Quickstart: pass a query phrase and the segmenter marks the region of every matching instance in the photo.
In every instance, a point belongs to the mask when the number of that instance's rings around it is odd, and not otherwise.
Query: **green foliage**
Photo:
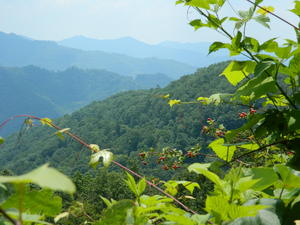
[[[43,188],[48,188],[53,190],[69,192],[70,193],[74,193],[75,191],[75,187],[71,180],[66,176],[55,169],[51,168],[49,168],[47,164],[44,165],[26,174],[18,176],[0,176],[0,183],[13,183],[21,185],[22,184],[26,184],[30,183],[35,184]]]
[[[46,219],[55,217],[61,211],[62,205],[62,199],[54,194],[52,190],[57,191],[63,191],[69,193],[75,193],[75,186],[71,180],[67,177],[53,168],[49,168],[48,165],[44,165],[26,174],[18,176],[0,176],[0,184],[14,184],[14,189],[12,193],[8,193],[1,198],[0,209],[2,210],[1,214],[5,217],[0,217],[0,222],[4,218],[11,221],[15,220],[14,224],[49,224]],[[44,189],[39,189],[33,185],[37,185]],[[4,209],[6,214],[4,214]],[[3,186],[7,190],[5,186]]]
[[[147,195],[146,185],[155,186],[144,178],[137,182],[129,173],[125,182],[134,195],[130,198],[125,197],[115,200],[114,196],[103,195],[101,186],[97,197],[88,197],[78,194],[86,202],[82,203],[74,199],[67,211],[59,215],[56,220],[63,219],[67,216],[81,219],[83,223],[100,224],[175,224],[183,225],[228,224],[234,225],[243,224],[270,224],[287,225],[299,219],[300,201],[300,177],[299,166],[300,158],[299,145],[300,141],[299,82],[299,32],[296,31],[297,41],[287,40],[281,47],[273,38],[261,44],[257,39],[247,36],[246,29],[248,22],[255,21],[268,28],[270,20],[267,13],[273,11],[272,7],[257,7],[264,0],[257,0],[249,9],[237,11],[238,17],[223,17],[219,14],[225,0],[180,0],[175,3],[191,7],[201,16],[190,23],[196,30],[205,27],[221,32],[229,38],[229,43],[214,42],[210,48],[211,53],[223,48],[228,49],[231,56],[246,55],[249,60],[230,62],[225,68],[218,68],[218,74],[222,74],[236,89],[228,89],[230,93],[205,93],[206,97],[199,97],[201,89],[197,86],[197,91],[193,92],[195,82],[190,85],[196,79],[185,77],[162,90],[152,90],[148,92],[162,99],[159,105],[152,104],[146,92],[130,93],[124,97],[126,102],[130,99],[129,105],[122,105],[123,101],[116,96],[105,102],[114,106],[118,105],[118,109],[105,112],[101,107],[91,106],[86,108],[88,122],[83,133],[88,138],[94,135],[90,130],[96,124],[99,128],[106,124],[99,122],[99,114],[106,119],[112,115],[116,118],[124,117],[125,124],[115,124],[118,136],[127,129],[133,132],[129,140],[124,138],[122,143],[130,143],[128,152],[138,150],[141,130],[136,128],[142,123],[146,124],[147,136],[156,131],[151,125],[159,125],[144,115],[140,115],[139,107],[149,115],[164,115],[164,121],[173,118],[179,125],[169,127],[176,128],[174,135],[185,134],[181,141],[188,140],[188,129],[180,129],[181,116],[177,118],[177,113],[184,113],[181,108],[173,105],[187,104],[188,115],[193,115],[194,105],[208,107],[222,103],[246,107],[248,111],[238,113],[241,123],[238,129],[217,123],[210,117],[205,120],[208,125],[202,128],[203,133],[214,133],[215,140],[204,141],[214,154],[207,154],[198,146],[192,148],[186,154],[191,157],[197,154],[218,159],[216,160],[206,159],[210,163],[196,162],[188,166],[188,170],[209,181],[212,187],[211,191],[205,194],[201,214],[195,212],[156,186],[156,189],[168,196]],[[8,182],[17,184],[17,194],[7,198],[8,206],[17,200],[22,202],[18,208],[19,220],[22,221],[23,205],[29,206],[33,213],[38,213],[31,201],[39,201],[40,197],[50,198],[52,194],[37,191],[37,198],[20,198],[26,191],[24,184],[33,183],[39,186],[73,193],[75,189],[66,177],[53,169],[44,166],[28,174],[20,176],[0,177],[0,183]],[[187,192],[192,195],[200,189],[200,185],[185,180],[180,181],[172,180],[157,183],[165,185],[166,191],[172,195],[191,200],[198,200],[192,196],[185,195]],[[94,153],[89,164],[96,165],[102,156],[104,165],[108,165],[112,158],[112,153],[100,149],[98,145],[94,144],[89,147]],[[92,217],[86,212],[90,198],[99,199],[108,207],[98,216]],[[172,157],[181,159],[184,151],[173,148],[164,148],[159,163]],[[51,216],[59,211],[59,207],[52,211],[44,204],[38,208]],[[78,186],[88,193],[86,186],[91,184],[92,178],[82,179],[77,180],[85,184]],[[143,151],[140,156],[144,164],[147,164],[146,159],[156,151],[152,150],[148,153]],[[74,113],[71,118],[81,123],[84,116]],[[235,29],[231,33],[225,29],[225,23],[231,23]],[[298,0],[291,11],[298,15]],[[169,110],[163,109],[163,101],[167,101],[170,106]],[[59,184],[48,180],[54,177],[58,178]],[[147,147],[162,147],[150,145],[157,140],[152,139]],[[182,84],[187,86],[189,90],[179,88]],[[164,110],[151,110],[149,104],[153,108],[157,107]],[[109,174],[110,185],[115,182]],[[182,206],[185,210],[175,206],[174,202]],[[55,199],[54,205],[59,205],[59,199]],[[41,121],[52,126],[46,119]],[[176,162],[172,167],[178,169]],[[91,115],[98,115],[93,120]],[[212,80],[208,77],[206,84]],[[175,92],[170,92],[175,86]],[[158,133],[159,138],[164,133]],[[187,147],[185,142],[181,145]],[[114,143],[118,139],[112,139]],[[110,190],[114,186],[108,186]],[[137,116],[140,120],[136,121]]]

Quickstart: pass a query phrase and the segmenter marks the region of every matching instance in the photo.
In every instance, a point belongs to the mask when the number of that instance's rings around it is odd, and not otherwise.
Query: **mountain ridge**
[[[20,114],[34,114],[38,116],[55,118],[64,114],[69,113],[86,105],[93,101],[100,100],[119,92],[135,89],[141,89],[152,88],[158,86],[165,86],[172,80],[163,74],[144,75],[144,74],[138,75],[136,78],[121,76],[115,73],[103,70],[85,70],[73,67],[63,71],[51,71],[34,66],[29,66],[21,68],[0,67],[0,101],[4,107],[0,107],[0,122],[12,116]],[[1,136],[3,131],[0,130]]]
[[[121,54],[125,54],[130,56],[142,58],[149,57],[154,57],[164,59],[170,59],[182,62],[190,65],[196,67],[200,67],[207,66],[213,63],[224,61],[227,57],[226,53],[222,52],[217,55],[208,55],[208,50],[211,43],[207,42],[191,43],[184,43],[167,41],[156,44],[148,44],[138,40],[131,37],[126,37],[114,39],[101,39],[91,38],[84,36],[80,35],[68,38],[58,42],[60,45],[79,49],[84,50],[99,50],[107,52],[112,52]]]
[[[24,66],[33,65],[52,70],[64,70],[70,67],[75,66],[85,69],[105,69],[122,75],[133,76],[139,74],[146,74],[163,73],[174,79],[178,78],[184,74],[188,74],[194,72],[195,68],[186,64],[172,60],[152,58],[144,58],[144,59],[113,53],[109,53],[101,51],[85,51],[62,46],[53,41],[41,41],[29,39],[19,35],[0,32],[0,65],[13,67],[18,66]]]

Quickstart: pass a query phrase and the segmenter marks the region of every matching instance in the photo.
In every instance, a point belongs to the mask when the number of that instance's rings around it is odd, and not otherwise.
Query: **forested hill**
[[[119,92],[129,90],[142,89],[160,86],[164,86],[172,80],[163,74],[144,75],[140,75],[135,78],[122,76],[114,73],[102,70],[86,70],[75,68],[70,68],[64,71],[56,72],[50,71],[32,66],[21,68],[8,68],[0,67],[0,100],[1,104],[0,113],[0,122],[12,116],[20,114],[34,114],[38,116],[55,118],[71,112],[84,106],[95,100],[100,100]],[[0,135],[5,135],[16,129],[15,123],[8,125],[6,130],[0,130]]]
[[[184,76],[179,80],[173,82],[165,88],[161,88],[139,91],[131,91],[115,95],[103,101],[93,103],[71,114],[54,121],[63,128],[69,128],[76,134],[80,136],[89,143],[98,144],[102,148],[110,148],[117,156],[117,160],[124,162],[127,156],[134,155],[136,150],[145,149],[149,147],[160,148],[164,146],[171,146],[181,149],[186,148],[197,143],[204,145],[207,137],[201,135],[201,128],[209,116],[224,123],[229,129],[241,122],[238,118],[237,109],[232,106],[224,105],[219,107],[205,106],[198,104],[180,105],[170,108],[166,101],[158,96],[169,93],[172,98],[179,98],[183,100],[193,100],[199,96],[206,96],[218,92],[230,92],[234,89],[225,81],[224,77],[218,76],[227,63],[222,63],[198,70],[194,75]],[[55,131],[48,127],[34,127],[27,131],[16,141],[17,135],[7,139],[0,152],[0,167],[10,169],[16,172],[21,172],[32,169],[45,162],[49,162],[55,167],[59,168],[68,173],[76,171],[87,171],[88,165],[89,150],[83,150],[79,144],[67,138],[64,141],[53,135]]]
[[[85,51],[61,46],[52,41],[39,41],[26,38],[13,34],[7,34],[0,31],[0,66],[24,66],[33,65],[52,70],[64,70],[73,66],[86,69],[105,69],[122,75],[133,76],[137,74],[145,74],[163,73],[175,79],[182,75],[191,73],[195,71],[195,68],[186,64],[172,60],[152,58],[137,58],[119,54],[100,51]]]

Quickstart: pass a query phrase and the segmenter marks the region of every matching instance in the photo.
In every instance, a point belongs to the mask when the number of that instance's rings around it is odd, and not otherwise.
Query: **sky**
[[[145,42],[153,44],[165,41],[194,42],[224,40],[224,37],[217,33],[208,29],[194,31],[192,27],[188,25],[189,20],[198,17],[194,12],[181,5],[175,5],[175,0],[0,0],[0,31],[10,33],[14,33],[41,40],[53,40],[57,41],[66,38],[79,35],[100,39],[114,39],[129,36]],[[255,23],[248,26],[248,32],[256,37],[260,40],[265,40],[274,36],[279,37],[294,38],[293,31],[285,24],[276,19],[272,19],[272,24],[277,30],[270,31]],[[297,18],[287,11],[293,7],[293,0],[265,0],[264,6],[273,5],[276,9],[276,13],[295,24],[299,23]],[[246,9],[251,5],[245,0],[230,0],[231,5],[236,9]],[[229,13],[233,16],[232,11],[228,4],[224,8],[224,13]]]

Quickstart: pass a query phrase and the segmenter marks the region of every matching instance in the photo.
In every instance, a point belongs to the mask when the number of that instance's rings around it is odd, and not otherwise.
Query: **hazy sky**
[[[186,42],[209,41],[223,38],[218,34],[205,29],[194,32],[192,27],[188,25],[189,19],[191,19],[196,15],[191,11],[187,14],[187,8],[180,5],[175,7],[175,0],[0,0],[0,30],[6,32],[11,32],[31,37],[35,39],[60,40],[71,36],[80,35],[102,39],[110,39],[128,36],[150,43],[155,43],[167,40]],[[257,24],[252,24],[249,28],[249,32],[261,39],[266,39],[271,36],[284,37],[293,38],[292,30],[286,25],[276,19],[272,19],[277,31],[270,31]],[[297,18],[286,10],[293,7],[293,0],[267,0],[265,5],[271,5],[275,6],[279,15],[283,16],[295,24],[299,23]],[[245,0],[230,0],[231,4],[236,8],[246,8],[250,6]],[[228,4],[224,11],[231,10]]]

